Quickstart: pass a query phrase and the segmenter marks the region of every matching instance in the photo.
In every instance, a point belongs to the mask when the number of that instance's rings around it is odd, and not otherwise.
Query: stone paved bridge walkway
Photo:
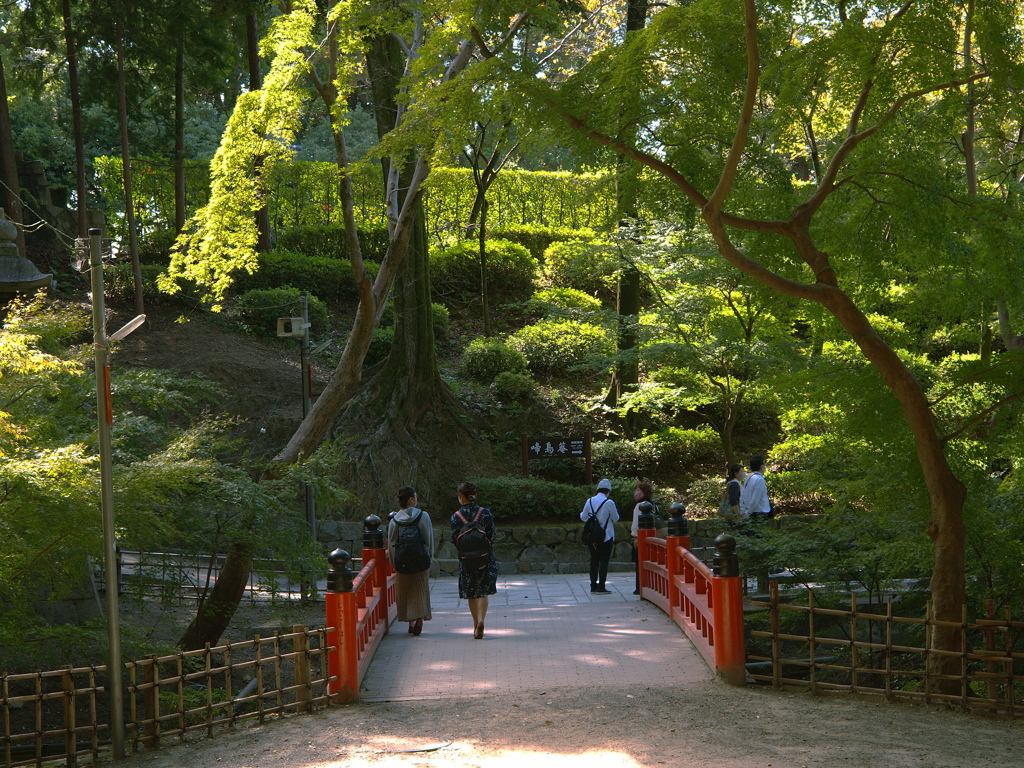
[[[710,680],[714,675],[681,631],[661,610],[633,595],[633,574],[613,574],[608,584],[613,594],[591,595],[586,574],[499,576],[498,594],[491,598],[483,641],[473,641],[472,622],[466,602],[458,599],[457,579],[433,580],[431,595],[433,620],[425,623],[422,636],[409,636],[406,623],[395,623],[372,662],[360,693],[363,701],[406,700],[537,690],[571,686],[619,686],[663,684],[670,681],[679,685]]]
[[[129,758],[128,768],[525,768],[930,768],[1021,768],[1024,751],[1024,723],[963,716],[933,708],[889,704],[876,697],[811,696],[803,692],[775,692],[759,686],[733,687],[716,680],[678,628],[656,608],[633,597],[631,574],[614,574],[611,595],[591,597],[586,576],[502,577],[487,617],[485,640],[473,641],[468,608],[460,604],[454,579],[433,582],[434,617],[420,637],[410,637],[400,623],[383,642],[366,678],[361,703],[235,729]]]

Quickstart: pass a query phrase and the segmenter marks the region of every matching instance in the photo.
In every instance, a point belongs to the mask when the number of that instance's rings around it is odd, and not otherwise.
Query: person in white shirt
[[[580,519],[585,522],[594,514],[605,532],[605,540],[601,545],[588,547],[590,554],[590,571],[591,593],[606,594],[611,592],[605,586],[608,568],[614,544],[615,535],[614,523],[620,520],[615,503],[610,499],[611,481],[605,478],[598,483],[596,494],[587,500],[580,514]]]
[[[755,455],[750,460],[750,472],[744,482],[740,499],[739,510],[742,518],[746,520],[763,520],[771,517],[772,507],[768,495],[764,474],[765,462],[763,457]]]

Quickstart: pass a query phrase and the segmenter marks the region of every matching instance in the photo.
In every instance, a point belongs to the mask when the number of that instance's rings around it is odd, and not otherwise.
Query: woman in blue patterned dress
[[[488,596],[496,593],[496,582],[498,568],[492,552],[488,564],[479,569],[467,571],[465,566],[460,560],[459,581],[459,597],[467,600],[474,623],[474,639],[482,639],[484,634],[484,620],[488,606]],[[493,543],[495,532],[493,517],[490,510],[480,507],[476,502],[477,488],[472,482],[464,482],[459,486],[458,493],[461,508],[451,517],[451,540],[453,544],[467,521],[473,521],[479,512],[479,520],[489,541]]]

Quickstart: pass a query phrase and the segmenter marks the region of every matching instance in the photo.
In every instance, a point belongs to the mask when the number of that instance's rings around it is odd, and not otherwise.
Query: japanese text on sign
[[[527,448],[530,458],[576,458],[585,456],[584,446],[585,442],[583,438],[560,437],[534,437],[529,440]]]

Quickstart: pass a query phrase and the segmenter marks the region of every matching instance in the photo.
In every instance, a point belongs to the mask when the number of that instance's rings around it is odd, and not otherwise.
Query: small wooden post
[[[352,583],[353,574],[348,565],[352,558],[345,550],[336,549],[327,557],[332,569],[328,572],[326,599],[326,623],[330,629],[327,634],[328,649],[328,693],[337,703],[352,703],[358,701],[358,652],[356,632],[357,615]]]
[[[592,475],[592,452],[591,448],[592,442],[592,435],[591,430],[586,430],[584,438],[585,472],[585,482],[588,486],[593,484]]]
[[[812,693],[817,692],[815,652],[816,650],[815,635],[814,595],[813,590],[808,589],[808,629],[809,651],[809,686]]]
[[[727,682],[736,685],[744,685],[746,681],[746,664],[744,634],[742,582],[739,574],[738,557],[735,552],[736,540],[728,534],[722,534],[715,539],[716,553],[713,562],[713,576],[710,583],[714,629],[715,660],[718,674]]]
[[[76,734],[75,687],[71,666],[67,666],[62,675],[62,681],[64,708],[63,716],[64,720],[66,765],[70,768],[77,765],[76,748]]]
[[[771,652],[772,662],[773,688],[781,690],[781,641],[779,637],[781,633],[779,607],[778,580],[770,580],[769,587],[770,621],[771,626],[772,646]]]
[[[144,681],[146,686],[144,693],[144,734],[143,745],[145,749],[156,749],[159,745],[159,675],[157,659],[157,655],[149,655],[149,662],[144,668]]]
[[[986,662],[986,669],[990,676],[987,685],[987,697],[994,703],[998,701],[998,687],[995,679],[996,667],[996,663],[993,659]],[[985,634],[986,649],[990,652],[995,651],[995,628],[990,625],[986,625]],[[995,619],[995,607],[993,599],[988,599],[985,606],[986,614],[986,619],[990,621]]]
[[[293,625],[292,631],[296,634],[293,639],[294,669],[295,682],[298,687],[296,690],[297,712],[309,712],[311,708],[311,679],[308,636],[306,634],[307,628],[303,625]]]
[[[850,595],[851,626],[850,630],[851,676],[851,692],[856,692],[858,680],[857,638],[857,608],[856,597],[852,592]]]

